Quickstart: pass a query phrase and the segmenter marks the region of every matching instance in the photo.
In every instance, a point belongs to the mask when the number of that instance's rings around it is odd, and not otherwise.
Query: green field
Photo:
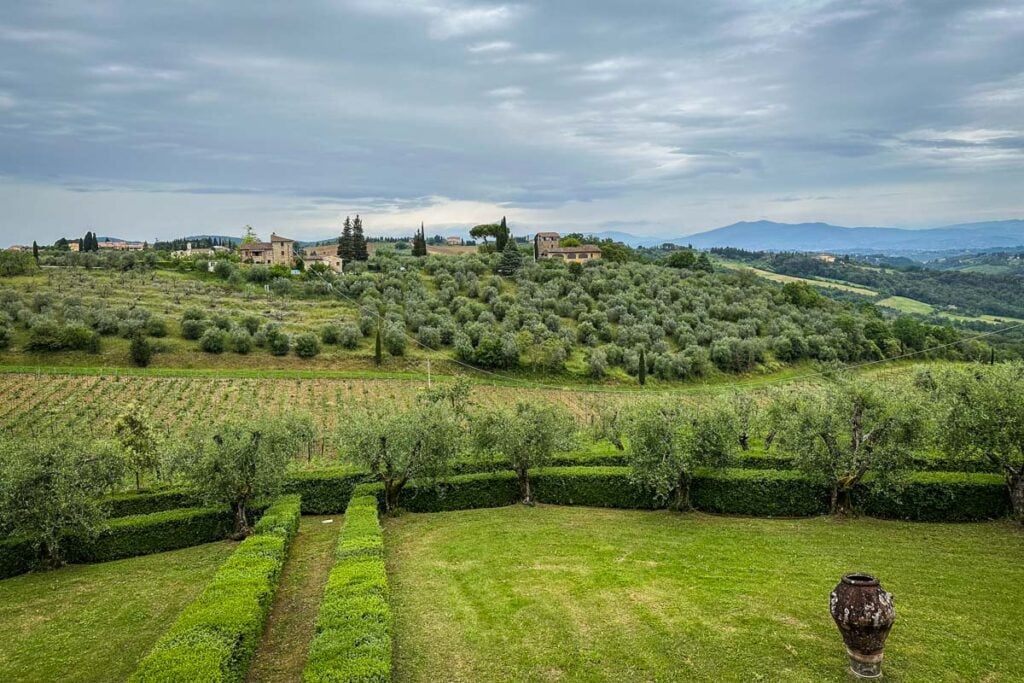
[[[920,525],[869,520],[769,520],[580,508],[518,507],[398,517],[387,521],[385,536],[395,624],[395,681],[846,681],[844,646],[828,613],[828,595],[843,572],[875,572],[895,597],[898,618],[886,650],[886,678],[893,681],[1007,681],[1024,679],[1024,647],[1019,616],[1024,608],[1024,545],[1020,529],[1008,524]]]
[[[45,681],[103,682],[125,680],[182,609],[197,594],[236,545],[224,542],[102,564],[69,566],[54,571],[29,574],[0,581],[0,628],[4,642],[0,649],[0,679],[6,683]]]
[[[1024,322],[1024,319],[1009,317],[988,315],[966,316],[938,310],[929,304],[910,298],[898,296],[891,296],[876,302],[876,305],[906,313],[922,315],[930,315],[935,314],[943,317],[962,322],[974,322],[981,321],[993,324],[1002,324]]]
[[[796,282],[805,282],[813,286],[829,288],[853,293],[868,297],[876,297],[879,293],[870,289],[835,280],[813,279],[786,275],[752,267],[743,263],[724,260],[717,260],[718,265],[732,269],[744,269],[752,271],[759,276],[772,281],[781,283]]]

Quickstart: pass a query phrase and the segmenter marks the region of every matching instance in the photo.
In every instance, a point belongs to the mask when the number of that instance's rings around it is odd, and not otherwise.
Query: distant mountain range
[[[1004,249],[1024,246],[1024,219],[961,224],[918,230],[884,227],[845,227],[822,223],[805,223],[793,224],[768,221],[740,222],[708,231],[669,239],[634,235],[623,232],[608,232],[594,233],[595,237],[608,238],[634,246],[655,246],[666,242],[681,245],[691,245],[696,248],[729,247],[758,251],[817,251],[843,253],[881,253],[894,254],[933,251]]]

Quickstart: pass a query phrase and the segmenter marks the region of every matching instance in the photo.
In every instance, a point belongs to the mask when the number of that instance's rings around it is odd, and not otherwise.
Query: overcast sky
[[[574,0],[504,4],[447,0],[186,1],[44,0],[6,3],[0,17],[0,242],[50,241],[86,231],[142,239],[200,233],[241,234],[244,224],[298,238],[329,237],[346,214],[362,214],[369,233],[408,232],[422,220],[433,231],[508,217],[514,231],[614,229],[669,238],[749,218],[915,227],[1024,216],[1024,3],[1015,2],[718,0],[714,2]]]

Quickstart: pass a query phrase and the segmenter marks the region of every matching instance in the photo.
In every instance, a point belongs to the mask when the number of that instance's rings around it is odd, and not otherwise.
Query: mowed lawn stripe
[[[125,680],[177,616],[201,591],[217,569],[235,549],[236,543],[220,542],[163,553],[97,564],[68,566],[54,571],[41,571],[0,581],[0,681],[7,683],[26,681],[100,682]]]
[[[1009,522],[977,524],[918,524],[865,519],[751,519],[707,515],[542,506],[505,508],[432,514],[408,514],[386,521],[385,541],[395,623],[395,682],[447,681],[847,681],[845,648],[828,613],[829,593],[844,572],[875,572],[896,599],[897,621],[885,653],[887,681],[1024,681],[1024,648],[1020,617],[1024,610],[1024,531]]]
[[[280,583],[262,641],[251,667],[248,680],[257,683],[296,681],[300,679],[314,631],[317,612],[327,578],[334,561],[334,551],[343,519],[342,515],[329,516],[304,516],[283,569]]]

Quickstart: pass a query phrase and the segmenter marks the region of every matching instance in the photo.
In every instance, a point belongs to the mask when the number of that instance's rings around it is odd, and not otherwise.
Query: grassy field
[[[283,569],[277,594],[261,643],[249,673],[248,680],[254,683],[273,683],[299,680],[306,661],[320,601],[329,572],[334,562],[334,551],[343,516],[329,517],[304,516]]]
[[[812,279],[786,275],[755,268],[743,263],[721,260],[716,260],[717,264],[730,269],[744,269],[751,270],[759,276],[769,280],[781,283],[794,282],[805,282],[814,286],[836,289],[853,293],[868,297],[878,297],[878,292],[866,288],[835,280]]]
[[[924,315],[936,314],[949,319],[964,322],[974,322],[981,321],[996,324],[1024,322],[1024,320],[1017,318],[987,315],[969,316],[956,314],[938,310],[929,304],[910,298],[898,296],[891,296],[876,302],[876,305],[896,310],[905,313]]]
[[[1024,534],[1009,523],[928,525],[863,520],[769,520],[578,508],[516,507],[425,515],[406,515],[386,522],[386,547],[396,621],[396,681],[847,681],[845,649],[828,612],[828,594],[845,571],[875,572],[895,597],[898,618],[886,651],[887,681],[1024,681],[1024,652],[1020,616],[1024,608]]]
[[[234,548],[233,543],[224,542],[107,563],[70,566],[51,572],[35,573],[0,581],[0,633],[4,634],[0,654],[0,679],[6,683],[21,681],[103,682],[125,680],[183,607],[194,598]]]

